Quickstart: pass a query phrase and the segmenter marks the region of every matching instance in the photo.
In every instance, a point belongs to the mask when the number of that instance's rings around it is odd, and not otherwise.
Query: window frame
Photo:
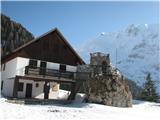
[[[59,69],[61,71],[66,71],[67,66],[63,64],[60,64]]]
[[[30,59],[29,62],[29,67],[33,68],[37,68],[38,64],[38,60],[36,60]]]

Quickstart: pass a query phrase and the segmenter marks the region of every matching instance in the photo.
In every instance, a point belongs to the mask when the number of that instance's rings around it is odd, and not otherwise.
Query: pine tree
[[[158,98],[158,93],[157,95],[155,85],[151,77],[150,73],[148,73],[146,79],[146,83],[145,81],[144,87],[141,93],[141,99],[143,100],[152,101],[156,102]]]

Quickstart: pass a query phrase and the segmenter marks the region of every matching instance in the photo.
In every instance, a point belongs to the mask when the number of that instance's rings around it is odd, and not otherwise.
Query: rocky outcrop
[[[129,87],[125,84],[127,83],[122,83],[124,82],[117,79],[118,80],[116,80],[112,78],[104,78],[100,79],[96,79],[92,81],[89,82],[89,90],[87,94],[88,103],[89,102],[91,102],[103,104],[111,106],[120,107],[131,107],[132,105],[132,96],[130,90],[129,92]]]
[[[113,69],[113,68],[110,63],[109,55],[107,55],[100,53],[93,53],[95,54],[91,54],[91,60],[89,65],[78,66],[78,72],[83,72],[90,73],[90,78],[87,79],[86,84],[86,91],[85,89],[86,96],[86,100],[89,102],[104,104],[106,105],[118,107],[131,107],[132,105],[132,96],[126,81],[124,79],[117,69]]]
[[[33,39],[34,38],[32,34],[25,29],[22,25],[13,21],[8,17],[2,14],[1,15],[1,56],[3,57],[8,54],[15,49],[29,41]]]

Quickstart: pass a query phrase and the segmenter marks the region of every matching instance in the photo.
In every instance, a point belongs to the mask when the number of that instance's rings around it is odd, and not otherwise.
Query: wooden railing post
[[[68,98],[68,100],[74,100],[75,98],[76,92],[77,94],[76,87],[76,83],[74,81],[71,85],[71,92]]]

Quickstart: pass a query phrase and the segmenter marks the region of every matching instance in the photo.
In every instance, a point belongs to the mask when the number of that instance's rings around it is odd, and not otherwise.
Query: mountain
[[[34,38],[32,34],[25,28],[20,24],[15,22],[15,21],[12,20],[8,17],[3,14],[1,14],[1,57],[3,57],[8,54],[15,49],[20,46],[33,39]]]
[[[91,52],[95,52],[99,51],[100,52],[109,53],[110,55],[113,66],[117,67],[122,73],[125,76],[130,79],[135,81],[137,84],[142,86],[145,81],[148,72],[150,72],[153,80],[154,80],[157,86],[157,90],[160,94],[160,50],[159,45],[160,47],[159,38],[159,28],[158,24],[154,24],[136,25],[132,24],[127,27],[127,28],[117,32],[107,33],[101,33],[97,38],[93,39],[88,42],[85,43],[79,48],[79,52],[87,62],[89,61],[89,57],[87,57]]]

